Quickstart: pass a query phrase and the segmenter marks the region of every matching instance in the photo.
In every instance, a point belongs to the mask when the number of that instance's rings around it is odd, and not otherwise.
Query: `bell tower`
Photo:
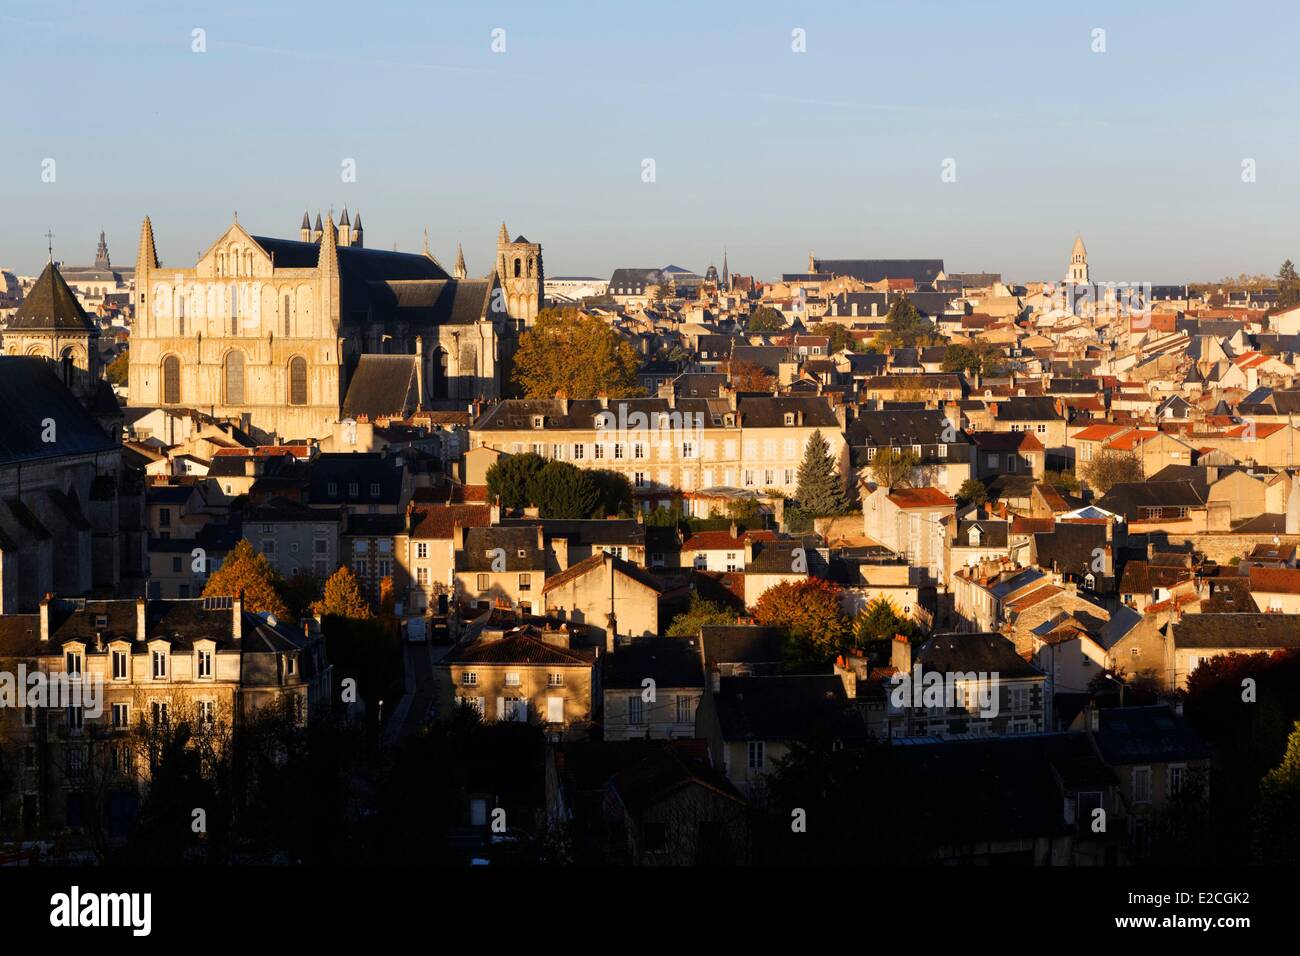
[[[1089,269],[1087,259],[1087,253],[1081,236],[1077,236],[1072,250],[1066,282],[1072,284],[1089,284]]]
[[[544,275],[541,244],[529,242],[522,234],[511,241],[504,221],[498,235],[496,262],[496,271],[502,288],[509,317],[529,327],[533,324],[541,307],[543,298]]]

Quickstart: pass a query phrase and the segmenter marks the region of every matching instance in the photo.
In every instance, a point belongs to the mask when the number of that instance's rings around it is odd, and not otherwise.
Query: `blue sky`
[[[1061,277],[1076,231],[1085,237],[1095,278],[1164,283],[1274,270],[1286,256],[1299,260],[1300,124],[1296,124],[1298,7],[1293,3],[832,2],[346,3],[7,0],[0,10],[4,150],[0,150],[0,265],[30,273],[45,260],[45,231],[54,231],[56,258],[85,264],[103,227],[116,261],[133,263],[140,220],[152,216],[163,262],[190,264],[238,212],[253,233],[293,236],[303,210],[361,209],[369,245],[418,251],[426,227],[434,253],[449,266],[461,240],[472,274],[487,271],[499,223],[543,243],[547,273],[607,275],[614,267],[678,264],[701,271],[728,249],[733,270],[769,278],[804,268],[809,250],[826,257],[942,257],[950,271],[995,270],[1017,280]],[[191,52],[193,29],[206,30],[207,53]],[[343,160],[356,160],[356,183],[341,182]],[[806,53],[791,52],[794,29],[806,31]],[[656,182],[641,181],[644,158],[655,159]],[[956,182],[941,182],[942,162],[956,161]],[[1105,29],[1106,52],[1091,52],[1095,28]],[[505,29],[506,52],[490,49],[495,28]],[[56,182],[41,182],[46,158],[56,161]],[[1241,182],[1246,158],[1256,161],[1256,182]]]

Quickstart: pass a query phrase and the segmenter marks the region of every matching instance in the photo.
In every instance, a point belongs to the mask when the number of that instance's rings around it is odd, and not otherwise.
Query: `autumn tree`
[[[845,512],[849,505],[838,469],[828,443],[818,428],[808,439],[803,460],[799,468],[796,495],[801,509],[804,513],[815,516],[836,515]]]
[[[1274,310],[1286,310],[1300,305],[1300,276],[1291,260],[1287,259],[1280,268],[1277,277],[1278,295],[1274,305]]]
[[[371,608],[362,593],[359,582],[351,569],[346,566],[340,566],[325,582],[322,599],[313,605],[313,611],[323,617],[328,616],[362,620],[371,618]]]
[[[911,448],[891,447],[885,446],[878,448],[872,460],[871,469],[873,479],[877,485],[889,489],[911,485],[913,473],[920,463],[920,459]]]
[[[489,494],[494,499],[499,498],[503,509],[517,509],[531,504],[530,489],[532,479],[547,465],[547,460],[533,451],[501,457],[487,469],[486,482]]]
[[[890,598],[884,595],[877,595],[859,613],[853,621],[853,627],[855,638],[860,645],[868,645],[891,641],[895,635],[900,634],[910,639],[920,633],[916,623],[900,613]]]
[[[105,376],[110,384],[122,387],[128,386],[129,353],[123,352],[108,365],[105,371]]]
[[[728,375],[731,386],[738,391],[747,392],[771,392],[775,383],[775,379],[767,369],[753,362],[742,360],[730,360],[722,364],[722,370]]]
[[[834,584],[821,578],[810,577],[799,581],[786,581],[767,589],[759,598],[752,612],[755,621],[761,625],[779,628],[788,635],[787,662],[808,663],[826,663],[846,647],[850,633],[850,624],[841,607],[841,589]]]
[[[288,609],[281,595],[282,581],[265,556],[256,552],[248,540],[242,538],[227,555],[220,568],[210,576],[203,592],[203,597],[216,596],[239,597],[242,591],[242,610],[254,613],[269,613],[279,618],[288,618]]]
[[[575,308],[542,310],[531,328],[522,334],[514,358],[513,377],[528,399],[551,398],[561,391],[570,399],[591,399],[602,393],[612,397],[627,397],[642,393],[637,383],[638,356],[635,349],[598,316],[586,314]]]
[[[1145,477],[1141,459],[1131,452],[1103,451],[1080,468],[1082,478],[1100,495],[1104,495],[1116,484],[1142,482]]]

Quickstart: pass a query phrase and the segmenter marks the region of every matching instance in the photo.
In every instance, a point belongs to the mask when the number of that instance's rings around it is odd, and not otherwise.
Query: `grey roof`
[[[1093,735],[1103,758],[1111,765],[1145,764],[1207,759],[1211,756],[1209,749],[1184,718],[1176,714],[1165,704],[1147,706],[1102,709],[1099,713],[1099,728]]]
[[[703,688],[704,674],[698,646],[694,639],[670,638],[645,638],[627,642],[605,657],[603,667],[603,684],[606,689],[643,689],[642,681],[650,677],[658,688]]]
[[[836,739],[853,739],[867,737],[866,727],[860,712],[847,697],[842,680],[836,675],[782,675],[770,676],[722,677],[715,698],[715,708],[723,739],[730,740],[754,739],[780,741],[804,740],[824,732]]]
[[[5,411],[0,423],[0,465],[71,455],[79,455],[110,451],[119,447],[102,429],[52,371],[46,360],[36,357],[4,356],[0,358],[0,407]],[[46,425],[47,420],[54,423],[52,434]],[[53,441],[44,440],[47,435],[52,435]]]
[[[813,258],[812,263],[816,273],[837,276],[850,276],[866,282],[877,282],[887,278],[909,278],[920,284],[932,283],[943,270],[943,259],[922,259],[918,260],[902,259],[823,259]]]
[[[507,527],[465,528],[464,549],[456,552],[456,571],[491,572],[495,553],[504,551],[505,571],[546,571],[546,552],[538,546],[538,535],[535,527]]]
[[[783,637],[778,629],[755,625],[710,625],[701,628],[701,640],[705,659],[711,664],[741,663],[746,664],[761,664],[780,663],[783,658]]]
[[[355,419],[365,417],[371,420],[383,417],[405,417],[419,405],[418,371],[418,358],[413,355],[363,354],[352,376],[343,405],[342,412],[345,417]]]
[[[1272,648],[1300,648],[1300,615],[1268,613],[1185,614],[1182,620],[1172,625],[1175,647],[1182,649],[1229,649],[1250,650]]]
[[[8,321],[7,327],[8,331],[51,331],[87,334],[98,337],[98,328],[88,316],[52,261],[45,268],[22,302]]]
[[[997,673],[1002,679],[1017,679],[1043,677],[1043,673],[1018,655],[1012,642],[998,633],[948,633],[936,634],[927,641],[918,654],[916,659],[923,671],[939,671],[944,673],[971,672]]]

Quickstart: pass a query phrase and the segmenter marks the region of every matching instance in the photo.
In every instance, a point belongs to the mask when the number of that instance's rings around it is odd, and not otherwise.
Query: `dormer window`
[[[79,678],[82,674],[83,656],[81,651],[77,650],[68,650],[65,654],[65,669],[70,678]]]
[[[1089,573],[1084,576],[1083,581],[1084,587],[1089,590],[1095,590],[1096,584],[1096,579],[1093,573]]]
[[[537,415],[532,417],[532,427],[535,429],[540,429],[544,428],[545,420],[544,416]]]
[[[168,675],[167,661],[168,655],[166,651],[160,650],[155,650],[151,652],[152,674],[153,679],[158,680],[166,680]]]
[[[784,416],[784,422],[786,426],[791,426],[795,424],[795,414],[788,412]]]

